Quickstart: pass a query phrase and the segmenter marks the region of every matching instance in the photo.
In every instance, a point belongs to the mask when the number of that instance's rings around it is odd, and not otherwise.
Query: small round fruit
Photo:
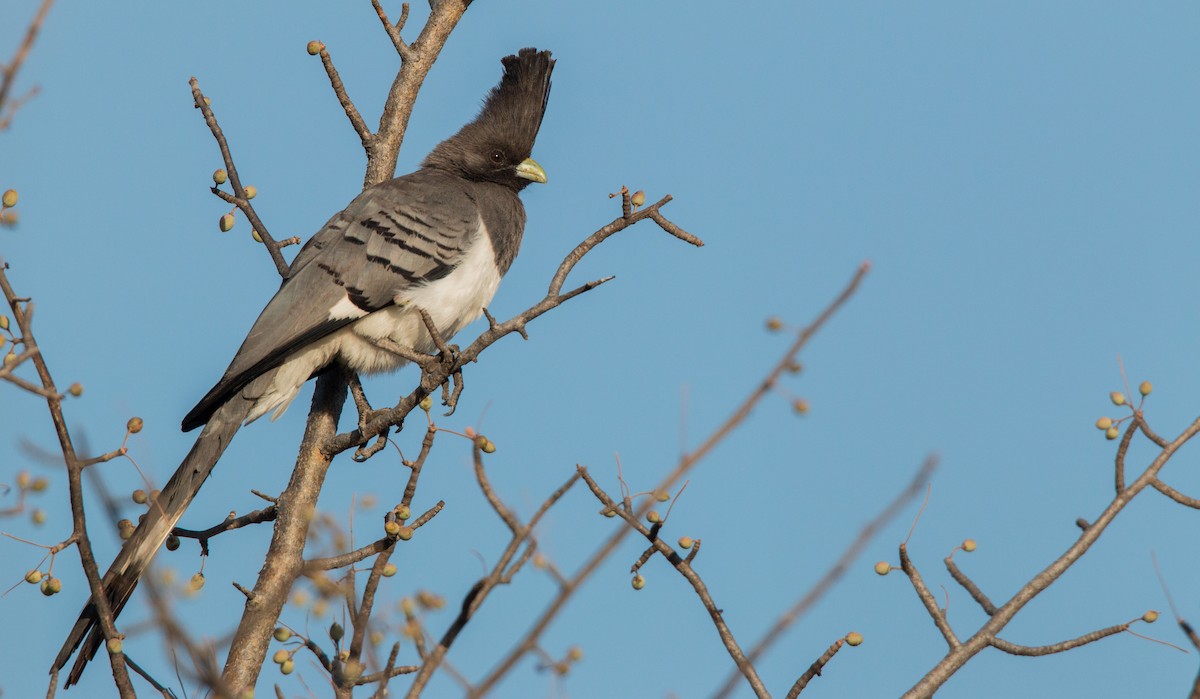
[[[107,640],[106,645],[108,652],[112,655],[116,655],[121,653],[123,649],[123,644],[121,638],[112,638]]]
[[[244,191],[247,199],[248,200],[255,198],[257,193],[256,187],[251,185],[245,187]]]
[[[977,544],[975,540],[969,538],[964,541],[962,545],[962,549],[966,552],[970,553],[975,551],[977,547]]]
[[[634,590],[639,590],[643,589],[646,583],[645,578],[639,574],[638,574],[633,577],[631,584]]]
[[[252,239],[256,242],[263,243],[262,235],[255,229],[251,231],[252,235]]]
[[[84,389],[81,383],[76,382],[71,385],[68,390],[71,396],[76,397],[80,397],[83,393]]]
[[[694,541],[691,537],[683,536],[678,539],[678,544],[681,548],[685,549],[689,549],[694,545]]]
[[[398,569],[396,565],[392,563],[387,563],[384,567],[380,574],[384,577],[392,577],[396,575],[398,571]]]
[[[661,514],[654,510],[650,510],[646,515],[646,520],[653,524],[657,524],[661,522]]]
[[[388,536],[393,537],[398,536],[401,526],[398,522],[393,521],[385,522],[385,531]]]
[[[318,55],[324,47],[323,43],[315,40],[308,42],[306,49],[309,55]]]
[[[578,646],[572,646],[568,649],[567,658],[572,662],[579,662],[584,656],[583,650]]]
[[[31,521],[36,525],[40,525],[45,523],[47,519],[47,516],[44,510],[39,508],[33,510],[31,513]]]
[[[783,324],[782,320],[777,317],[771,317],[767,319],[766,324],[767,329],[771,331],[777,331],[783,329]]]
[[[165,542],[165,546],[168,551],[174,551],[179,549],[181,542],[178,536],[171,534],[173,535],[169,535]]]
[[[284,627],[277,627],[274,631],[273,636],[276,641],[283,642],[289,640],[292,636],[292,632],[288,629]]]
[[[1110,393],[1110,399],[1114,405],[1120,406],[1126,404],[1126,398],[1123,393],[1114,391],[1115,392]]]
[[[884,561],[880,561],[875,564],[874,569],[875,573],[881,576],[884,576],[889,574],[892,568],[892,567],[888,562]]]
[[[62,582],[57,578],[47,576],[42,580],[40,588],[43,595],[47,596],[51,596],[60,592],[62,588]]]
[[[635,207],[640,207],[644,205],[646,199],[645,194],[643,190],[637,190],[631,197],[631,204]]]
[[[35,569],[27,572],[24,579],[27,583],[33,584],[37,584],[42,581],[43,575],[40,571]]]
[[[294,660],[289,659],[280,664],[280,670],[281,674],[287,675],[291,674],[294,670]]]
[[[846,643],[851,646],[856,646],[860,645],[863,641],[863,637],[861,633],[857,632],[850,632],[846,637]]]
[[[37,477],[32,482],[30,486],[31,490],[35,492],[43,492],[48,488],[49,482],[46,477]]]
[[[427,395],[420,401],[419,406],[422,410],[428,412],[432,407],[433,402],[432,397]]]
[[[337,643],[344,637],[344,628],[338,623],[334,621],[329,630],[330,639]]]
[[[7,189],[0,198],[0,203],[6,208],[12,207],[16,205],[18,200],[18,192],[13,189]]]
[[[138,504],[146,504],[148,501],[148,495],[145,490],[137,489],[131,493],[131,497],[132,501]]]
[[[144,426],[144,421],[139,417],[131,417],[127,422],[127,430],[132,434],[140,433]]]
[[[403,505],[396,510],[396,518],[402,521],[411,518],[411,508],[407,505]]]
[[[205,576],[200,572],[196,572],[191,578],[189,582],[190,588],[195,591],[198,591],[204,587],[205,583]]]
[[[657,501],[662,502],[666,502],[670,500],[671,496],[669,492],[665,491],[657,491],[654,496]]]
[[[1113,420],[1108,417],[1100,417],[1095,423],[1096,428],[1103,431],[1106,430],[1113,425]]]
[[[1152,392],[1153,388],[1151,382],[1147,381],[1143,381],[1139,386],[1139,393],[1143,396],[1148,396]]]
[[[792,401],[792,407],[795,413],[801,415],[808,414],[810,407],[808,401],[802,398],[798,398]]]
[[[1119,435],[1119,429],[1115,425],[1110,427],[1106,430],[1105,435],[1108,440],[1115,440]]]
[[[414,533],[414,528],[407,526],[401,526],[397,534],[397,537],[402,540],[407,541],[413,537]]]
[[[219,218],[219,228],[221,232],[227,232],[233,228],[236,219],[232,213],[226,213]]]
[[[1152,623],[1156,622],[1159,616],[1158,612],[1154,610],[1149,610],[1142,616],[1142,620],[1147,623]]]
[[[216,185],[220,185],[226,183],[228,178],[226,171],[223,169],[218,169],[213,173],[212,178]]]

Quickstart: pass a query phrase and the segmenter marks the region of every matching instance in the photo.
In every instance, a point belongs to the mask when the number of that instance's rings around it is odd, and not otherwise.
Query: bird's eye
[[[502,163],[504,160],[504,155],[502,151],[498,150],[493,150],[490,155],[492,162],[498,164]]]

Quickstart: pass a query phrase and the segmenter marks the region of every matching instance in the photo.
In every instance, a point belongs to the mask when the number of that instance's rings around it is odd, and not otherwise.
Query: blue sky
[[[677,197],[663,212],[708,243],[696,251],[646,225],[621,234],[583,261],[574,278],[618,277],[493,348],[466,373],[467,393],[447,428],[481,427],[500,448],[488,461],[497,490],[525,516],[581,462],[615,489],[615,453],[634,489],[651,487],[679,455],[681,395],[686,395],[687,442],[694,446],[750,390],[789,340],[762,329],[768,315],[807,323],[866,259],[874,268],[859,294],[813,343],[786,389],[811,401],[810,415],[795,417],[784,394],[773,396],[696,471],[666,530],[705,540],[696,565],[740,641],[748,646],[826,567],[934,449],[943,463],[909,550],[937,595],[948,589],[952,624],[967,636],[984,618],[941,567],[941,559],[966,536],[980,548],[955,560],[996,600],[1003,600],[1074,541],[1076,517],[1094,518],[1111,499],[1113,445],[1091,426],[1120,385],[1119,355],[1132,383],[1154,381],[1147,415],[1161,435],[1177,434],[1198,412],[1200,328],[1196,191],[1200,182],[1195,3],[920,3],[558,3],[475,3],[454,35],[421,92],[397,172],[405,172],[471,116],[500,73],[498,58],[525,45],[553,50],[558,60],[549,110],[535,152],[551,183],[528,189],[525,246],[490,309],[507,318],[540,298],[555,267],[574,244],[618,212],[606,195],[622,185]],[[244,223],[221,235],[215,222],[228,209],[206,190],[220,155],[190,100],[186,79],[194,74],[213,101],[245,182],[258,186],[257,210],[277,237],[310,235],[359,191],[365,158],[306,42],[324,40],[367,122],[375,125],[397,60],[368,3],[61,4],[53,9],[19,84],[43,89],[0,137],[0,188],[19,188],[21,226],[0,233],[13,284],[37,302],[36,334],[60,383],[83,382],[87,393],[67,406],[70,423],[98,451],[117,446],[129,415],[146,419],[132,452],[144,470],[164,482],[192,442],[178,420],[217,379],[278,280]],[[643,546],[628,542],[544,638],[552,655],[578,643],[587,655],[557,691],[570,696],[705,697],[732,667],[697,598],[660,559],[647,565],[648,588],[633,593],[626,573]],[[765,682],[779,696],[836,637],[858,629],[867,642],[840,653],[805,696],[885,696],[901,694],[942,656],[945,646],[905,579],[871,572],[906,535],[915,504],[878,539],[841,584],[760,663]],[[1200,621],[1195,513],[1148,492],[1133,503],[1082,562],[1020,615],[1003,636],[1028,646],[1055,642],[1166,607],[1149,559],[1156,550],[1184,614]],[[1189,690],[1197,658],[1123,634],[1063,655],[1028,660],[985,651],[944,687],[945,697],[1178,696]],[[499,523],[469,481],[469,449],[450,439],[441,442],[421,489],[421,506],[445,498],[448,508],[397,555],[392,597],[429,587],[456,604],[504,545]],[[6,696],[44,693],[45,672],[85,595],[73,552],[55,566],[67,590],[48,600],[26,585],[0,600],[1,636]],[[183,522],[199,528],[259,505],[247,490],[281,491],[301,432],[308,390],[282,420],[244,429]],[[498,593],[460,638],[449,659],[472,679],[487,670],[554,590],[548,578],[531,569]],[[0,389],[0,444],[10,445],[0,481],[23,468],[52,475],[45,526],[5,520],[3,530],[49,543],[66,537],[65,481],[15,448],[19,438],[54,445],[42,404],[10,387]],[[250,584],[270,532],[263,529],[215,540],[202,596],[179,604],[180,615],[212,635],[231,628],[242,605],[229,580]],[[614,527],[580,487],[552,512],[540,537],[555,564],[572,571]],[[362,465],[336,461],[322,508],[344,519],[352,496],[374,493],[385,506],[400,499],[402,470],[393,451]],[[555,696],[553,681],[526,662],[495,693],[501,697]],[[1163,474],[1177,489],[1200,494],[1194,447],[1183,450]],[[41,554],[7,538],[0,547],[13,583]],[[413,371],[368,382],[369,395],[383,405],[415,381]],[[0,47],[13,47],[36,2],[6,8]],[[126,645],[139,661],[172,677],[156,643],[144,637]],[[140,482],[130,464],[103,466],[110,485],[127,492]],[[159,560],[186,578],[198,564],[193,546]],[[92,502],[96,549],[106,561],[117,549]],[[90,669],[80,696],[103,696],[107,671]],[[1170,621],[1138,630],[1185,645]],[[374,535],[377,511],[356,517],[359,541]],[[443,674],[427,695],[456,694]],[[421,435],[413,429],[397,441],[412,449]],[[439,635],[451,614],[429,618]],[[310,686],[319,674],[298,664]]]

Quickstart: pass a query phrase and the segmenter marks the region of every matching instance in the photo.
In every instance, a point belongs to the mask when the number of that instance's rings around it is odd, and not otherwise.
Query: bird
[[[102,579],[114,616],[124,608],[141,577],[203,484],[240,427],[263,416],[280,417],[307,380],[336,361],[355,372],[368,374],[398,370],[407,360],[389,349],[394,343],[428,354],[437,348],[420,312],[427,313],[441,338],[449,338],[482,314],[518,253],[527,217],[519,194],[528,184],[547,182],[545,170],[530,156],[548,103],[554,60],[549,51],[525,48],[502,59],[503,76],[487,95],[477,116],[430,152],[416,171],[366,189],[324,225],[299,251],[280,287],[259,316],[223,376],[181,421],[184,432],[204,426],[191,450],[163,488]],[[52,672],[59,672],[82,644],[64,687],[75,684],[103,641],[94,602],[88,601],[55,660]]]

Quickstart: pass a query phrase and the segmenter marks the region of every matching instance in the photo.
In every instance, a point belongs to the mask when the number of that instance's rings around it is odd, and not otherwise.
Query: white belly
[[[485,231],[481,231],[480,240],[472,246],[458,266],[446,277],[420,287],[407,290],[395,298],[396,305],[366,315],[351,324],[295,353],[280,366],[270,387],[257,401],[246,421],[250,422],[270,412],[273,420],[283,414],[305,381],[317,370],[327,365],[336,357],[356,372],[369,374],[396,370],[407,362],[402,357],[377,346],[376,340],[384,338],[424,353],[432,353],[436,348],[417,309],[422,308],[430,315],[443,338],[447,341],[468,324],[479,318],[499,287],[500,275],[495,263],[494,249]],[[340,303],[330,312],[334,314],[347,312],[349,305]]]

